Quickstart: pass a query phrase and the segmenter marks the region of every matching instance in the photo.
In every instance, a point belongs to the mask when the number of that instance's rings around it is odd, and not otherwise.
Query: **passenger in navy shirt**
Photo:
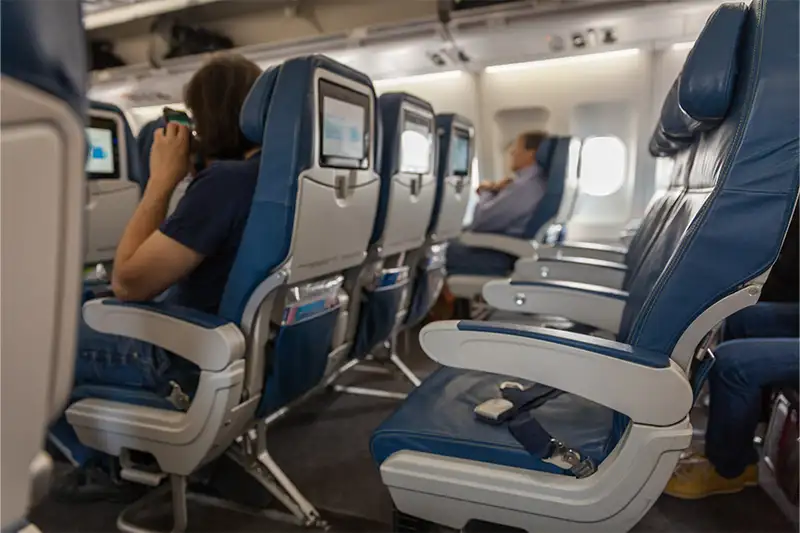
[[[112,275],[112,288],[116,297],[125,301],[148,301],[167,291],[166,301],[209,313],[217,313],[224,288],[241,240],[256,185],[259,165],[258,146],[248,141],[239,130],[239,114],[246,96],[261,72],[258,66],[241,56],[227,55],[214,58],[196,73],[186,87],[186,104],[193,117],[196,133],[195,142],[188,127],[172,123],[155,130],[149,162],[150,175],[140,203],[125,230],[116,251]],[[152,394],[152,402],[158,405],[170,397],[171,382],[176,382],[189,394],[196,384],[197,372],[193,365],[157,346],[132,339],[99,333],[81,323],[75,383],[78,391],[82,386],[105,385],[135,388]],[[167,217],[170,200],[177,185],[191,173],[194,179],[173,213]]]

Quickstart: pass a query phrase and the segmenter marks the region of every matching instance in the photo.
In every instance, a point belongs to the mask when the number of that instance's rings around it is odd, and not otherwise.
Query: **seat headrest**
[[[85,54],[77,52],[85,48],[85,35],[83,27],[80,2],[76,1],[27,0],[23,1],[3,1],[0,22],[0,67],[2,74],[33,86],[67,102],[79,116],[84,116],[86,105],[85,95],[88,87],[88,71]]]
[[[737,75],[739,71],[739,44],[748,9],[744,3],[728,3],[720,6],[711,15],[689,54],[684,65],[680,78],[678,90],[678,102],[685,115],[686,126],[691,132],[706,131],[714,128],[726,117],[732,102]]]
[[[551,165],[558,139],[555,137],[546,137],[540,144],[536,152],[536,162],[546,174],[548,173]]]
[[[650,154],[656,157],[671,156],[690,145],[694,139],[694,133],[687,128],[685,115],[678,104],[678,91],[680,76],[678,76],[668,92],[662,105],[660,116],[649,145]]]
[[[263,140],[264,129],[273,91],[282,65],[274,65],[262,73],[251,88],[243,104],[240,114],[240,129],[245,137],[251,142],[261,144]]]

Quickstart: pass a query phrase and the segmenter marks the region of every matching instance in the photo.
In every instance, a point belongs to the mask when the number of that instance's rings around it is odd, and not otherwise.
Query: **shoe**
[[[757,465],[749,465],[741,475],[732,479],[725,478],[718,474],[711,463],[704,456],[693,456],[683,461],[682,459],[665,488],[664,493],[675,498],[691,500],[704,498],[713,495],[738,493],[746,488],[758,485],[758,474]]]
[[[103,501],[115,503],[131,503],[141,498],[147,492],[148,487],[116,479],[109,475],[104,469],[97,465],[92,464],[81,468],[72,469],[56,480],[51,493],[55,501],[62,503],[72,503],[77,504],[99,502]]]

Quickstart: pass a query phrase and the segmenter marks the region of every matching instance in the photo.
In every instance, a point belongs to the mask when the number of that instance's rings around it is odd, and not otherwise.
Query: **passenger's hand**
[[[191,168],[189,154],[191,132],[187,127],[174,123],[168,123],[165,129],[160,128],[155,131],[153,144],[150,155],[150,171],[151,175],[148,184],[171,192],[187,175]]]
[[[500,181],[495,183],[495,187],[494,190],[495,192],[499,192],[503,190],[509,185],[513,182],[513,179],[509,177],[505,177],[507,178],[504,178]]]
[[[477,188],[477,193],[487,192],[491,192],[493,189],[495,184],[492,182],[484,181],[486,182],[481,182]]]

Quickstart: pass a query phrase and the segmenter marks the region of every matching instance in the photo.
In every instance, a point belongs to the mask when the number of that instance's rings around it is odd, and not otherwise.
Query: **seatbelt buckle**
[[[578,479],[588,477],[596,472],[596,468],[591,458],[587,457],[583,458],[579,452],[568,447],[563,443],[556,439],[551,439],[546,454],[543,458],[544,461],[571,472]]]
[[[178,383],[174,381],[169,381],[170,388],[170,392],[166,399],[177,409],[183,411],[187,411],[191,405],[191,399],[182,389]]]
[[[476,406],[473,411],[479,421],[493,425],[498,425],[504,422],[513,416],[516,411],[514,404],[506,399],[502,398],[493,398],[482,403]]]

